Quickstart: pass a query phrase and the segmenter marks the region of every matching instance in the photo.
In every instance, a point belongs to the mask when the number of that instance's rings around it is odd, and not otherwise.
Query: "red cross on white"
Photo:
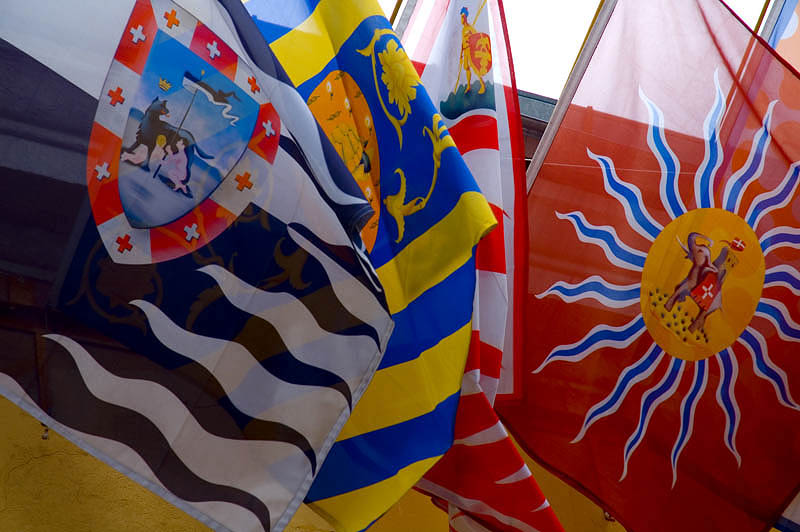
[[[110,98],[110,103],[113,107],[120,103],[124,103],[125,99],[122,95],[123,89],[119,86],[113,90],[109,89],[108,94]]]
[[[131,238],[129,234],[125,234],[125,235],[117,238],[116,241],[118,245],[118,252],[123,253],[127,251],[132,251],[133,247],[131,243]]]

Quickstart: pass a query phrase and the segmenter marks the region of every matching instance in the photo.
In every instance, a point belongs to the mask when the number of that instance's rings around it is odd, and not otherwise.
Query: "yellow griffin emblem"
[[[489,36],[485,33],[479,32],[475,29],[474,24],[486,3],[484,0],[471,24],[468,20],[469,10],[463,6],[461,10],[462,34],[462,39],[459,63],[460,67],[454,90],[455,93],[458,89],[462,69],[466,74],[466,92],[470,91],[473,71],[478,78],[480,85],[479,94],[483,94],[486,89],[485,84],[482,78],[489,72],[492,66],[491,41]]]
[[[438,176],[438,172],[441,165],[441,155],[444,150],[450,147],[455,148],[455,144],[439,114],[433,114],[433,129],[424,126],[423,131],[431,140],[433,147],[433,154],[434,168],[432,180],[427,195],[423,197],[417,197],[405,203],[407,186],[405,174],[399,167],[395,172],[400,178],[400,187],[397,194],[389,195],[383,200],[388,212],[395,220],[398,231],[398,236],[395,242],[402,241],[404,234],[405,218],[425,208],[434,190]]]

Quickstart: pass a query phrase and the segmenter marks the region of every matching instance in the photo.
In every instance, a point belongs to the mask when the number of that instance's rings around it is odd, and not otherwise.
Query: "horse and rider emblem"
[[[253,172],[236,172],[243,160],[256,156],[272,164],[279,142],[280,121],[251,69],[224,40],[170,0],[137,0],[121,39],[101,95],[90,142],[87,176],[95,221],[111,258],[120,263],[150,263],[181,256],[210,241],[231,224],[246,203],[230,195],[253,193]],[[238,186],[219,187],[228,178],[239,181]]]
[[[764,280],[764,258],[753,230],[738,216],[722,209],[707,208],[690,211],[672,222],[662,231],[649,251],[644,270],[641,300],[643,315],[648,329],[656,342],[667,352],[676,357],[688,360],[701,360],[726,348],[737,339],[751,318],[759,299]]]

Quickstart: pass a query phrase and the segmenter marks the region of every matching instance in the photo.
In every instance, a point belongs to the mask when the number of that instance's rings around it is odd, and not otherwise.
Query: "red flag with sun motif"
[[[761,531],[773,524],[800,488],[800,362],[796,344],[800,339],[800,212],[797,200],[800,164],[800,78],[718,0],[618,0],[529,193],[530,281],[526,302],[528,351],[522,361],[522,400],[497,405],[502,417],[529,453],[601,504],[631,532],[732,530]]]

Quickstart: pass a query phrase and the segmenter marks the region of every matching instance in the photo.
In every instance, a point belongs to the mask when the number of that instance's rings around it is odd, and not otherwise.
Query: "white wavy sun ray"
[[[784,207],[790,204],[795,197],[796,192],[800,183],[800,162],[795,162],[790,165],[785,176],[780,184],[772,190],[763,193],[755,197],[752,201],[744,220],[754,229],[756,229],[760,221],[768,214],[773,211]]]
[[[708,365],[707,360],[699,360],[694,364],[695,370],[695,375],[692,387],[689,392],[685,396],[681,404],[680,411],[681,427],[671,453],[672,481],[672,489],[675,485],[677,480],[677,467],[680,455],[692,436],[696,407],[706,388],[708,379]]]
[[[472,513],[480,515],[487,515],[506,525],[511,529],[523,532],[540,532],[539,530],[524,522],[495,509],[484,501],[468,498],[422,478],[418,481],[417,486],[423,491],[434,494],[456,505],[460,509]],[[538,511],[549,507],[549,503],[546,501],[537,508],[531,508],[531,511]]]
[[[640,415],[637,427],[631,435],[625,445],[623,471],[619,480],[623,481],[627,474],[629,460],[644,438],[646,434],[650,419],[659,405],[671,397],[679,386],[685,365],[685,361],[677,358],[673,358],[668,369],[660,381],[646,392],[642,397],[640,407]]]
[[[705,151],[704,158],[695,174],[695,196],[696,204],[699,208],[714,207],[713,178],[723,161],[723,147],[719,135],[719,128],[726,109],[724,94],[720,85],[718,69],[715,69],[714,75],[715,93],[715,99],[705,119],[703,126],[703,132],[705,144]]]
[[[778,249],[785,247],[800,249],[800,228],[784,226],[778,226],[761,235],[760,240],[762,251],[765,256]]]
[[[46,414],[17,382],[8,375],[0,373],[0,389],[4,389],[4,395],[39,421],[101,461],[116,469],[216,531],[224,526],[231,530],[242,530],[257,531],[263,529],[255,514],[242,506],[224,501],[188,501],[179,497],[166,488],[147,463],[134,449],[123,442],[87,433],[65,425]]]
[[[296,485],[297,471],[311,472],[306,456],[293,445],[277,441],[246,441],[219,437],[208,432],[201,426],[182,402],[168,389],[152,381],[119,377],[107,371],[77,342],[63,335],[49,334],[43,336],[61,345],[72,356],[89,391],[99,400],[137,412],[150,420],[165,437],[173,451],[192,472],[209,482],[237,488],[255,496],[268,507],[285,506],[295,495],[285,487]]]
[[[640,313],[629,322],[619,327],[612,327],[604,324],[596,326],[580,340],[572,344],[559,346],[553,349],[538,368],[532,373],[540,373],[549,363],[557,361],[566,361],[572,363],[579,362],[596,351],[603,348],[623,349],[628,347],[636,341],[646,329],[642,315]]]
[[[632,271],[641,272],[646,258],[645,254],[623,243],[619,238],[614,228],[610,226],[595,226],[587,222],[584,215],[580,210],[565,214],[555,213],[559,219],[571,221],[575,229],[578,239],[582,242],[596,245],[602,249],[607,259],[614,265]]]
[[[289,225],[288,231],[291,238],[301,247],[314,257],[323,267],[329,279],[335,294],[344,307],[354,316],[363,322],[372,326],[381,333],[381,325],[387,323],[387,314],[375,296],[361,283],[324,252]],[[382,339],[384,344],[380,346],[382,351],[389,336],[385,334]]]
[[[532,477],[532,473],[526,464],[523,464],[519,470],[512,474],[502,479],[495,482],[495,484],[503,485],[516,483],[526,479]]]
[[[348,382],[362,373],[376,353],[377,347],[374,341],[366,336],[344,335],[333,334],[321,328],[312,314],[300,301],[290,294],[260,290],[236,277],[225,269],[216,265],[210,265],[197,269],[215,280],[230,303],[242,310],[266,321],[275,327],[288,350],[298,359],[310,365],[330,371]]]
[[[735,458],[739,467],[741,466],[741,457],[736,447],[736,441],[741,413],[735,397],[735,386],[739,370],[736,355],[727,349],[720,352],[714,357],[720,367],[720,378],[716,394],[716,399],[723,411],[726,423],[724,437],[724,441],[726,446]]]
[[[648,211],[643,201],[640,189],[635,185],[622,181],[616,173],[613,160],[608,157],[597,155],[587,148],[587,155],[600,166],[604,179],[604,188],[608,194],[618,200],[624,209],[626,218],[630,227],[647,240],[652,242],[663,229],[662,225],[656,221]]]
[[[787,264],[780,264],[766,270],[765,275],[764,288],[777,287],[783,287],[788,289],[796,296],[800,296],[800,272],[793,267]]]
[[[686,208],[680,195],[678,184],[678,177],[680,173],[680,162],[670,147],[666,139],[664,131],[664,114],[657,105],[647,97],[643,90],[639,86],[639,97],[644,103],[648,111],[649,125],[647,132],[647,142],[661,169],[660,194],[663,205],[672,218],[677,218],[686,212]]]
[[[636,362],[630,365],[623,370],[611,392],[602,400],[597,403],[588,410],[578,435],[570,443],[574,444],[580,442],[594,423],[617,412],[634,385],[650,376],[666,356],[657,344],[653,344],[644,355]]]
[[[794,322],[788,309],[785,304],[780,301],[764,297],[762,297],[757,306],[755,315],[768,321],[775,328],[778,335],[782,340],[789,342],[800,342],[800,324]]]
[[[757,330],[752,327],[747,327],[741,336],[737,340],[750,354],[752,358],[754,373],[771,384],[775,391],[777,399],[782,405],[795,410],[800,410],[800,408],[793,398],[789,387],[787,374],[770,359],[765,339]]]
[[[640,303],[640,284],[618,285],[610,283],[598,275],[594,275],[574,285],[560,280],[543,292],[534,296],[540,299],[549,295],[553,295],[568,303],[588,299],[594,299],[606,307],[613,308],[622,308]]]
[[[483,430],[463,438],[453,440],[453,445],[462,445],[470,447],[494,443],[505,439],[509,436],[502,423],[498,420],[495,424]]]
[[[774,100],[769,105],[760,129],[754,135],[752,144],[746,164],[727,180],[723,195],[723,208],[734,213],[738,213],[743,195],[750,184],[759,178],[763,170],[766,157],[766,153],[771,141],[771,135],[769,131],[773,110],[779,100]]]
[[[199,335],[181,328],[157,307],[146,301],[136,300],[130,302],[145,313],[153,333],[160,342],[173,351],[195,361],[207,369],[221,385],[236,408],[254,418],[282,423],[295,429],[307,436],[318,434],[320,419],[308,412],[310,396],[315,395],[320,403],[347,405],[347,401],[341,393],[330,388],[295,385],[277,378],[266,370],[245,347],[235,342]],[[318,441],[311,441],[317,450],[325,434],[319,434]]]

